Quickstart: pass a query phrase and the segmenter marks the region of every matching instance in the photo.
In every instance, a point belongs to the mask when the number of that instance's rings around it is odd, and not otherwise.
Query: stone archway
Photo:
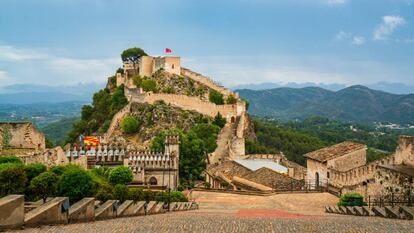
[[[157,179],[155,177],[151,177],[149,180],[150,185],[157,185]]]
[[[233,115],[231,118],[231,123],[235,123],[235,117]]]

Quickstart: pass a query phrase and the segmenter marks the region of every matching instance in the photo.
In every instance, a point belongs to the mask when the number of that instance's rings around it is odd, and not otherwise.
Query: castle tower
[[[172,186],[176,188],[177,187],[179,186],[179,160],[180,148],[179,150],[180,143],[180,139],[178,135],[170,135],[172,136],[167,136],[165,140],[165,156],[169,156],[172,163],[172,169],[174,174],[173,177],[174,182]]]

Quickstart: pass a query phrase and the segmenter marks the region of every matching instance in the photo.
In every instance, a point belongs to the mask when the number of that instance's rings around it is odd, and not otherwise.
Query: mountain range
[[[404,124],[410,124],[414,123],[414,94],[393,94],[382,91],[374,90],[364,86],[358,85],[354,85],[337,91],[333,91],[317,87],[293,88],[277,88],[265,90],[253,90],[245,89],[237,90],[241,97],[249,101],[249,112],[254,115],[271,117],[283,120],[301,120],[313,116],[320,116],[343,121],[372,123],[373,122],[388,122]]]
[[[333,91],[337,91],[348,87],[344,84],[334,83],[329,84],[308,82],[302,83],[288,82],[290,83],[265,82],[267,83],[244,84],[231,87],[234,90],[246,89],[257,90],[263,90],[284,87],[296,88],[313,87],[318,87]],[[371,89],[384,91],[395,94],[409,94],[414,93],[414,85],[406,84],[402,83],[382,82],[374,83],[363,85]]]

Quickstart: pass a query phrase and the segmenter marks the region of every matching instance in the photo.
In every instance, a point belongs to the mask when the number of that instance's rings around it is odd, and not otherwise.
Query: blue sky
[[[414,84],[414,0],[288,0],[284,1],[270,0],[211,0],[207,1],[185,0],[154,1],[100,0],[27,0],[23,1],[0,0],[0,86],[18,83],[30,83],[54,85],[69,85],[78,83],[103,82],[121,65],[119,54],[125,48],[136,46],[141,47],[150,54],[161,55],[166,47],[172,48],[174,54],[182,56],[182,65],[212,77],[227,86],[249,83],[272,82],[284,83],[291,82],[339,83],[348,85],[384,82]]]

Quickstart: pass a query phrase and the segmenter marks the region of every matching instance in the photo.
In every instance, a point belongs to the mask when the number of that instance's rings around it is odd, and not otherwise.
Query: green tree
[[[20,194],[24,192],[27,179],[23,164],[17,163],[3,163],[1,164],[0,165],[0,197],[5,196],[11,194]]]
[[[48,171],[42,173],[31,180],[29,188],[33,193],[34,195],[39,197],[43,199],[43,202],[45,202],[47,197],[49,196],[53,196],[56,194],[57,190],[57,186],[59,178],[58,177],[55,173]]]
[[[122,85],[123,86],[119,86],[112,95],[111,100],[111,115],[114,115],[128,103],[128,101],[124,94],[124,86]]]
[[[139,201],[143,201],[144,199],[144,192],[142,188],[130,188],[129,191],[129,199],[130,199],[135,203]]]
[[[34,163],[25,166],[25,171],[29,182],[34,178],[36,177],[47,170],[47,168],[44,164],[38,163]]]
[[[221,93],[214,90],[211,90],[209,93],[209,101],[216,104],[217,105],[223,105],[224,103],[224,99],[222,94]]]
[[[132,47],[134,48],[129,48],[123,51],[121,55],[122,60],[124,60],[128,58],[129,57],[135,56],[139,57],[143,56],[147,56],[147,55],[143,49],[136,47]]]
[[[221,127],[219,128],[223,128],[226,123],[226,119],[222,117],[223,116],[219,113],[221,112],[218,112],[214,119],[212,123],[215,125]]]
[[[237,99],[233,96],[235,95],[229,95],[226,100],[226,103],[229,104],[236,104],[237,103]]]
[[[131,182],[133,178],[133,176],[132,172],[128,167],[124,166],[118,166],[110,171],[108,180],[109,180],[110,183],[114,185],[119,184],[123,184],[125,185]]]
[[[15,163],[22,164],[21,158],[20,160],[17,156],[0,156],[0,164],[7,163]]]
[[[121,121],[121,129],[122,129],[124,133],[130,134],[138,132],[139,128],[141,124],[140,123],[136,117],[128,116]]]
[[[95,183],[93,181],[91,176],[85,170],[78,167],[70,167],[64,171],[59,182],[58,187],[58,191],[60,195],[68,197],[72,203],[80,200],[85,197],[91,196],[94,192]]]
[[[144,79],[141,83],[141,87],[144,91],[148,92],[153,91],[151,92],[156,92],[157,88],[156,82],[154,80],[148,79]]]
[[[123,184],[116,184],[114,188],[114,198],[122,203],[129,198],[129,191],[127,186]]]
[[[135,86],[140,87],[143,80],[143,78],[139,75],[134,75],[132,78],[134,85],[137,85]]]

